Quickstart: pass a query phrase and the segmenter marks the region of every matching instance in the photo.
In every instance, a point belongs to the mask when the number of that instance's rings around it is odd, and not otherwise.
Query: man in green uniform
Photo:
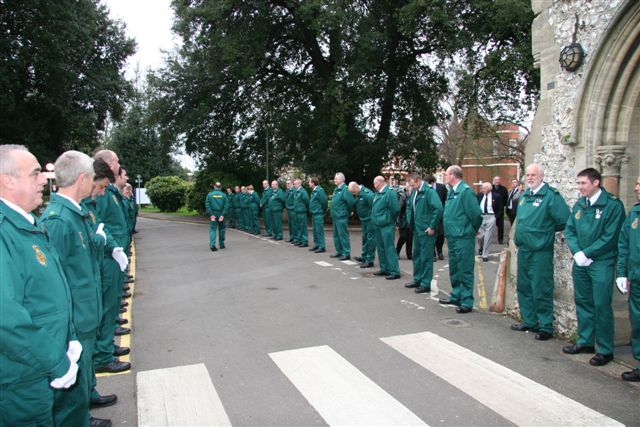
[[[380,270],[373,274],[379,276],[386,276],[386,280],[394,280],[401,277],[399,268],[398,255],[395,248],[395,222],[400,208],[397,193],[388,186],[382,176],[377,176],[374,180],[374,185],[376,192],[372,205],[371,216],[375,234],[378,255],[380,266]]]
[[[302,247],[308,247],[308,240],[307,217],[309,209],[309,197],[307,191],[302,186],[302,182],[299,178],[294,180],[294,206],[296,230],[294,237],[295,246]]]
[[[408,182],[412,191],[407,201],[407,220],[413,234],[413,280],[404,286],[408,288],[415,288],[415,293],[431,292],[431,284],[433,277],[433,268],[437,230],[442,217],[443,207],[439,197],[435,190],[416,174],[411,174]]]
[[[240,203],[241,191],[240,186],[235,186],[234,191],[234,195],[231,200],[231,204],[232,208],[234,228],[242,229],[240,211]]]
[[[632,331],[631,341],[633,357],[639,362],[635,369],[622,373],[621,378],[626,381],[640,382],[640,203],[636,203],[630,211],[628,216],[623,225],[621,230],[618,248],[617,269],[617,276],[616,283],[619,290],[624,294],[629,293],[629,312]],[[636,180],[635,191],[638,201],[640,202],[640,176]]]
[[[247,187],[247,200],[248,208],[250,215],[250,227],[249,232],[256,235],[260,235],[260,224],[259,220],[260,204],[260,199],[258,195],[254,190],[253,184]]]
[[[295,237],[297,233],[296,227],[295,216],[295,191],[292,180],[286,180],[285,201],[285,206],[287,210],[287,217],[289,232],[289,239],[286,241],[293,244],[295,243]]]
[[[286,200],[285,193],[280,188],[277,181],[273,180],[271,184],[272,194],[269,203],[269,208],[271,215],[271,221],[273,233],[273,240],[283,240],[282,212],[285,206]]]
[[[336,186],[332,197],[331,214],[333,225],[333,234],[334,244],[336,252],[330,256],[333,258],[337,258],[340,260],[346,260],[350,259],[350,244],[348,228],[348,219],[355,203],[355,197],[349,192],[345,183],[345,177],[343,173],[339,172],[334,175],[334,183]]]
[[[122,372],[131,368],[131,364],[127,362],[121,362],[114,356],[115,346],[113,340],[115,332],[115,323],[119,317],[120,302],[124,277],[124,272],[128,264],[128,260],[125,253],[128,243],[128,224],[122,206],[122,195],[113,183],[109,183],[103,196],[97,196],[95,200],[98,216],[104,224],[105,230],[111,237],[106,244],[104,257],[101,266],[101,274],[103,313],[94,350],[93,360],[96,372]],[[120,174],[119,157],[112,150],[100,150],[95,154],[94,159],[101,159],[109,165],[117,182]]]
[[[226,188],[226,193],[229,203],[229,209],[227,215],[227,223],[229,228],[235,228],[236,225],[235,220],[235,205],[234,196],[235,196],[230,186]]]
[[[263,191],[260,200],[260,206],[262,210],[263,214],[264,221],[265,227],[265,232],[268,237],[270,237],[273,235],[271,223],[271,217],[269,213],[268,206],[271,194],[271,189],[267,180],[262,181]]]
[[[315,176],[309,179],[309,185],[312,191],[309,203],[309,209],[311,214],[312,224],[312,229],[314,245],[310,250],[316,253],[321,253],[326,252],[324,229],[324,217],[328,206],[328,202],[325,190],[319,185],[319,179]]]
[[[66,279],[56,251],[51,245],[44,228],[30,213],[42,204],[42,193],[46,180],[36,159],[25,147],[16,145],[1,145],[0,150],[0,393],[0,426],[30,425],[49,426],[54,425],[53,418],[54,389],[67,389],[75,383],[78,370],[77,361],[82,351],[80,343],[75,340],[71,316],[71,297]]]
[[[539,164],[531,164],[526,169],[525,177],[528,188],[521,197],[518,206],[518,219],[516,223],[515,242],[518,248],[517,259],[517,293],[522,323],[511,325],[511,329],[519,331],[533,330],[539,332],[534,336],[538,340],[549,340],[553,334],[553,302],[554,280],[553,261],[555,233],[564,230],[570,211],[562,195],[554,188],[544,182],[544,170]]]
[[[457,165],[453,165],[446,170],[445,181],[450,187],[444,209],[444,226],[445,236],[448,242],[450,278],[452,288],[450,298],[440,300],[440,304],[450,304],[458,306],[456,311],[461,314],[472,312],[474,301],[474,277],[475,243],[476,235],[482,222],[482,211],[478,204],[475,192],[463,181],[463,169]]]
[[[225,220],[229,207],[229,201],[226,194],[221,191],[221,182],[216,182],[212,191],[206,196],[205,205],[207,214],[210,218],[210,228],[209,233],[210,241],[209,245],[211,251],[217,251],[216,244],[216,234],[218,234],[219,245],[220,249],[225,249]]]
[[[246,186],[241,186],[240,191],[239,205],[240,229],[244,231],[249,231],[251,227],[249,208],[248,198]]]
[[[612,297],[619,232],[625,217],[624,207],[621,201],[601,187],[601,174],[593,168],[588,168],[578,173],[577,178],[578,188],[581,196],[573,207],[565,229],[565,238],[574,258],[572,270],[578,327],[578,339],[575,344],[563,347],[563,352],[568,354],[593,353],[597,342],[598,351],[589,363],[595,366],[602,366],[613,360],[614,340],[614,318],[612,306]]]
[[[66,390],[55,390],[54,395],[54,422],[56,426],[89,426],[90,416],[89,411],[94,372],[92,358],[97,332],[101,317],[102,305],[100,283],[100,267],[98,263],[98,253],[103,252],[107,236],[99,225],[97,235],[88,212],[81,207],[80,202],[91,194],[94,182],[93,160],[85,154],[75,151],[67,151],[55,161],[55,175],[59,191],[51,195],[50,202],[40,219],[46,227],[52,244],[60,256],[62,267],[69,283],[72,303],[72,317],[77,337],[83,349],[81,356],[77,363],[79,368],[76,384]],[[110,421],[93,418],[90,425],[110,425]]]
[[[362,226],[362,256],[353,258],[360,263],[360,268],[368,268],[373,267],[374,257],[375,259],[376,244],[375,231],[371,221],[371,210],[374,198],[374,192],[352,180],[347,187],[356,200],[355,207]]]

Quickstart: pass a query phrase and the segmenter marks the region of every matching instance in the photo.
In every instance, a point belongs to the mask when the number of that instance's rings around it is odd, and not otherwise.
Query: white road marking
[[[360,278],[358,277],[350,277],[351,280],[357,280]]]
[[[316,264],[323,267],[331,267],[332,265],[333,264],[323,261],[315,261],[315,265]]]
[[[435,334],[427,332],[382,338],[384,342],[405,356],[448,382],[516,425],[530,426],[623,426],[619,422],[593,410],[522,375]]]
[[[426,308],[420,305],[410,301],[405,300],[401,300],[401,303],[406,306],[416,308],[419,310],[423,310]]]
[[[340,261],[343,263],[347,265],[353,266],[354,265],[359,265],[359,263],[349,260],[343,260],[345,261]]]
[[[139,426],[230,426],[231,424],[204,364],[195,364],[170,368],[139,372],[137,376],[138,420]]]
[[[344,425],[353,426],[375,426],[426,425],[421,419],[367,377],[354,366],[328,346],[321,346],[271,353],[270,357],[300,392],[330,426]]]

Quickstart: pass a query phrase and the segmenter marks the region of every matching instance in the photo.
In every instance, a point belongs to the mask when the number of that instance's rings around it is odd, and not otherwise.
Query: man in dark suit
[[[488,183],[483,183],[481,191],[477,196],[480,207],[482,211],[482,222],[478,234],[479,252],[484,262],[488,261],[489,247],[493,239],[495,232],[498,214],[503,215],[504,209],[504,205],[502,197],[498,192],[492,191],[492,185]]]
[[[518,180],[514,179],[511,182],[511,189],[509,192],[507,199],[506,206],[505,205],[507,215],[510,221],[511,225],[513,225],[516,216],[517,206],[517,202],[519,198],[520,193],[519,188],[519,184]]]
[[[496,220],[496,224],[498,231],[498,243],[503,245],[504,225],[504,208],[505,202],[508,198],[508,193],[507,188],[501,185],[501,180],[500,176],[495,176],[493,180],[492,192],[500,195],[502,202],[502,208],[500,212],[495,212]]]
[[[445,241],[443,222],[442,217],[438,224],[436,232],[437,236],[435,246],[437,252],[434,259],[444,260],[443,251],[444,239]],[[426,180],[431,187],[435,190],[439,197],[444,208],[447,197],[447,189],[445,185],[437,182],[434,175],[428,175]]]

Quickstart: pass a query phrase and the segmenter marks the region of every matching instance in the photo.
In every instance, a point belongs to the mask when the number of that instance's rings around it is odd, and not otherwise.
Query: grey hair
[[[15,166],[15,162],[13,157],[10,153],[13,151],[29,151],[26,147],[22,145],[10,144],[0,145],[0,174],[12,175],[13,176],[18,177],[18,172]]]
[[[350,191],[354,191],[359,190],[359,184],[357,182],[353,181],[351,181],[348,185],[349,192]]]
[[[447,170],[451,172],[456,178],[461,179],[463,178],[463,170],[460,166],[456,165],[451,165]]]
[[[94,159],[101,159],[105,161],[106,163],[110,163],[116,155],[114,151],[106,149],[105,149],[97,151],[94,155]]]
[[[73,185],[82,174],[93,174],[93,160],[86,154],[76,151],[70,150],[59,156],[54,165],[55,169],[55,176],[57,184],[60,188],[65,188]]]
[[[340,180],[345,181],[345,175],[341,172],[337,172],[335,175],[335,177],[339,178]]]

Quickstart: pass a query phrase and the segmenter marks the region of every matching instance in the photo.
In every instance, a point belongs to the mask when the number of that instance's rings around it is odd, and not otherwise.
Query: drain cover
[[[458,319],[454,318],[450,318],[452,319],[447,319],[441,320],[441,323],[445,324],[447,326],[455,328],[467,328],[471,326],[471,324],[463,320]]]

